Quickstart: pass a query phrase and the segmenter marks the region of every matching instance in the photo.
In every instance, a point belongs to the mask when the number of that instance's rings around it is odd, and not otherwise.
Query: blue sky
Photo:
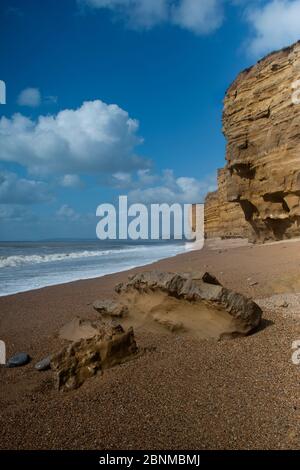
[[[7,88],[6,105],[0,105],[0,240],[64,237],[94,237],[96,224],[95,212],[98,204],[114,201],[119,194],[127,194],[134,202],[201,202],[207,192],[214,189],[217,168],[224,165],[225,143],[221,129],[222,102],[226,89],[240,71],[270,51],[287,45],[300,38],[300,0],[68,0],[0,0],[0,79],[5,81]]]

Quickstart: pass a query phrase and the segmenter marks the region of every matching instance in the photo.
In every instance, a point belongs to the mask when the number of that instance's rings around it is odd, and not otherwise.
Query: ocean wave
[[[23,266],[21,265],[32,264],[47,263],[63,261],[75,259],[84,258],[101,257],[101,256],[117,254],[129,252],[140,251],[146,249],[146,247],[133,247],[131,248],[115,249],[107,250],[95,251],[90,251],[86,250],[82,251],[66,253],[41,254],[31,255],[15,255],[4,257],[0,255],[0,268],[12,267]]]

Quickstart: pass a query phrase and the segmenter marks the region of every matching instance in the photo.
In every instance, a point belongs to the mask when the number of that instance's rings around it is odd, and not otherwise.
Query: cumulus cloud
[[[86,5],[93,8],[109,9],[125,20],[130,27],[141,29],[149,29],[163,22],[168,22],[198,34],[207,34],[217,29],[222,24],[223,16],[222,0],[78,0],[80,4]]]
[[[83,187],[83,183],[78,175],[72,174],[65,174],[59,181],[61,186],[67,188],[78,188]]]
[[[55,221],[64,222],[64,226],[71,228],[72,226],[76,227],[80,226],[81,227],[88,227],[93,228],[97,220],[94,212],[83,213],[77,212],[75,209],[67,204],[64,204],[56,211],[52,220]]]
[[[109,105],[99,100],[84,103],[80,108],[74,110],[70,109],[62,110],[56,115],[41,116],[36,120],[32,120],[21,114],[14,114],[11,119],[4,117],[0,118],[0,160],[18,163],[28,168],[31,173],[38,174],[63,173],[61,174],[114,172],[145,168],[150,166],[150,162],[135,155],[135,147],[143,141],[137,134],[139,125],[138,121],[129,117],[128,113],[116,105]]]
[[[146,175],[148,177],[148,181],[143,188],[140,180],[137,181],[137,187],[129,191],[128,195],[130,202],[153,203],[199,203],[203,202],[204,198],[207,193],[216,189],[216,182],[214,177],[207,177],[202,180],[198,180],[192,177],[175,177],[173,170],[164,170],[161,175],[151,175],[149,171]],[[156,182],[156,185],[151,186],[151,182]]]
[[[80,216],[73,208],[66,204],[65,204],[61,206],[56,213],[56,216],[61,219],[71,220],[74,221],[79,219],[80,217]]]
[[[111,186],[128,193],[128,196],[131,202],[152,203],[171,203],[175,202],[184,203],[202,202],[207,193],[216,189],[216,180],[215,176],[207,176],[200,180],[192,177],[175,177],[173,170],[167,169],[159,173],[154,173],[149,169],[144,170],[138,170],[135,174],[119,173],[114,174],[107,182]]]
[[[300,39],[300,0],[273,0],[265,4],[248,10],[246,17],[254,32],[254,36],[251,40],[249,45],[250,51],[254,56],[261,56],[266,53],[287,46]]]
[[[187,29],[197,34],[206,34],[217,30],[221,25],[223,21],[223,11],[220,0],[208,0],[204,1],[190,0],[182,0],[177,7],[174,8],[173,12],[172,21],[176,24],[185,29]]]
[[[46,202],[52,199],[49,189],[47,184],[43,182],[21,178],[15,173],[4,171],[0,171],[0,203],[5,204],[33,204],[35,203]]]
[[[118,189],[129,190],[135,189],[155,184],[161,180],[161,178],[158,174],[152,173],[150,169],[139,169],[135,173],[117,172],[113,174],[110,179],[106,179],[106,184],[113,187]]]
[[[29,210],[24,208],[24,206],[16,204],[6,205],[8,204],[0,204],[0,219],[2,222],[12,222],[29,223],[33,223],[37,221],[38,217]],[[1,237],[1,232],[0,235]]]
[[[117,172],[115,173],[114,173],[109,181],[109,182],[113,187],[121,189],[122,188],[127,188],[131,186],[132,184],[132,176],[130,173],[122,172]]]
[[[17,102],[20,106],[36,107],[40,106],[41,102],[41,94],[38,88],[27,88],[22,91],[21,92],[18,97]]]

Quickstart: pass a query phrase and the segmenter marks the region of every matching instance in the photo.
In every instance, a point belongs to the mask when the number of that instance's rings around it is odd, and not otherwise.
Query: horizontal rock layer
[[[241,73],[227,91],[224,102],[223,121],[223,131],[227,141],[226,157],[227,165],[219,172],[218,185],[218,192],[207,195],[205,212],[206,232],[207,237],[219,236],[223,237],[238,236],[247,237],[255,241],[277,240],[300,236],[300,104],[296,104],[292,98],[294,91],[292,87],[300,77],[300,42],[290,47],[271,54],[260,61],[254,66]]]

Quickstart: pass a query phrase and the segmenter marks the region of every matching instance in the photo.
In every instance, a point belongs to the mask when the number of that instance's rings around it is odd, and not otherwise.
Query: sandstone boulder
[[[193,273],[174,273],[151,271],[134,275],[129,278],[128,282],[116,285],[116,291],[120,296],[122,303],[128,303],[130,313],[139,310],[145,312],[160,324],[165,324],[167,328],[176,330],[185,329],[188,324],[193,329],[207,330],[208,337],[214,336],[231,335],[245,335],[257,328],[261,321],[262,311],[256,303],[242,295],[223,287],[215,277],[207,272]]]
[[[103,323],[102,327],[98,326],[98,334],[90,338],[77,341],[65,347],[51,358],[51,368],[54,372],[55,386],[57,389],[66,391],[78,388],[89,378],[96,374],[132,358],[137,351],[137,347],[134,336],[133,329],[124,330],[121,325],[116,325]]]

